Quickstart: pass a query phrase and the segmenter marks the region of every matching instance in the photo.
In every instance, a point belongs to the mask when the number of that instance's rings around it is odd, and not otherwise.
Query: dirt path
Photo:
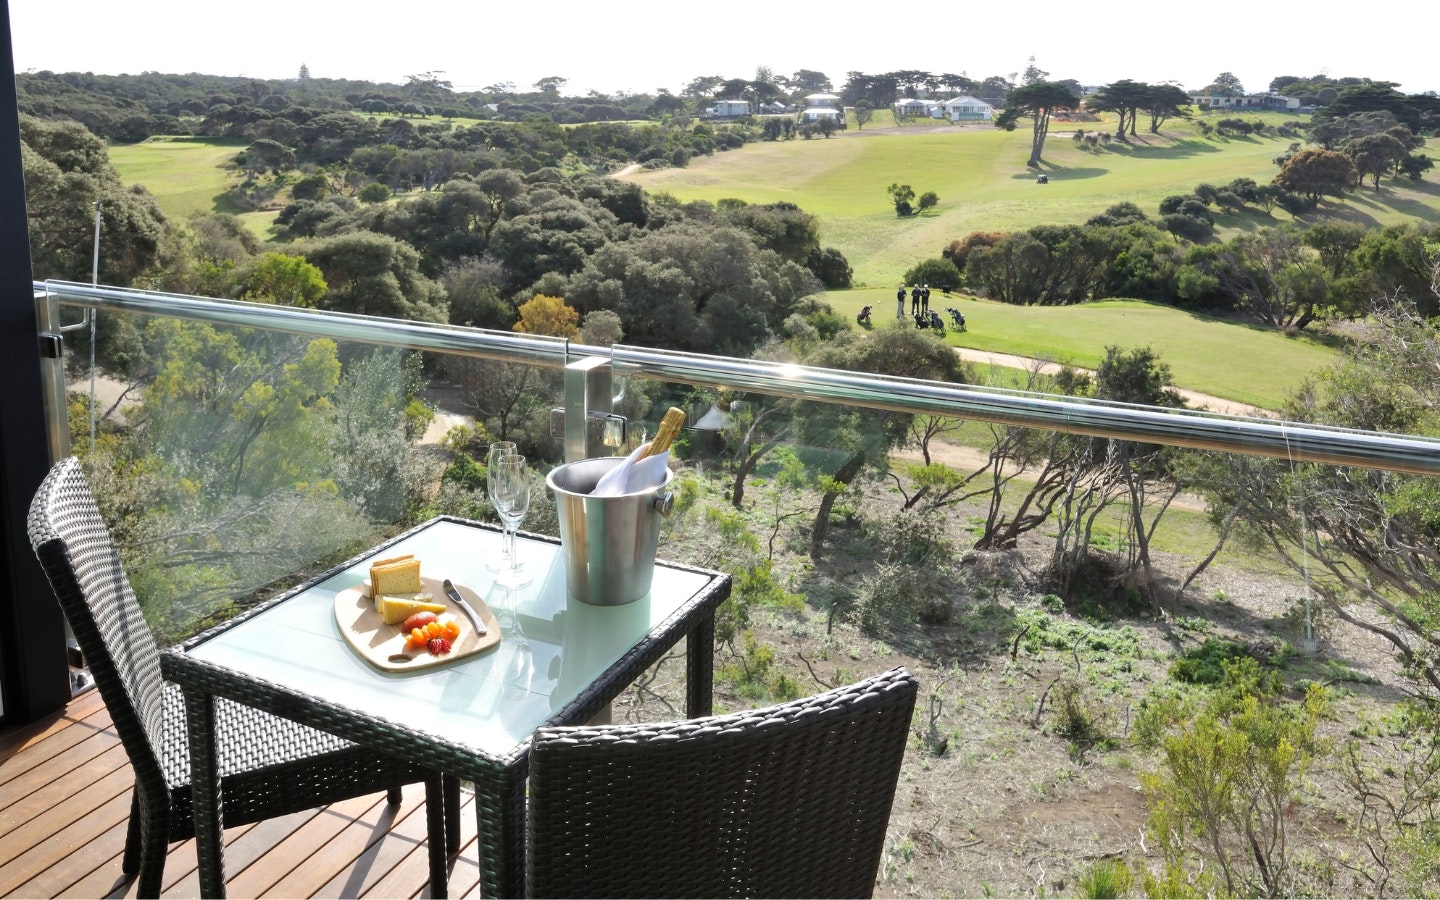
[[[1048,375],[1058,374],[1061,369],[1059,364],[1015,355],[965,348],[956,348],[956,352],[965,360],[979,364],[1029,370],[1038,363],[1040,373]],[[1269,414],[1266,410],[1183,388],[1173,387],[1194,408],[1224,414],[1248,416],[1265,416]],[[1088,372],[1093,375],[1093,370],[1082,370]]]

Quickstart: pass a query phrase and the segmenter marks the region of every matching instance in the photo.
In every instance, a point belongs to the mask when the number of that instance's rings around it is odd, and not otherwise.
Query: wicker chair
[[[29,537],[79,644],[135,771],[135,783],[122,870],[127,876],[139,872],[138,896],[159,897],[168,843],[194,837],[184,704],[178,687],[162,680],[159,652],[77,460],[72,456],[53,467],[32,501],[28,522]],[[441,775],[399,759],[374,752],[310,728],[242,705],[218,700],[216,714],[225,821],[233,825],[275,817],[385,790],[392,804],[399,802],[401,784],[426,783],[432,896],[446,895],[446,854]]]
[[[527,893],[533,897],[870,897],[873,891],[917,690],[916,680],[902,667],[853,685],[773,707],[669,724],[540,728],[533,737],[530,764],[527,833]]]

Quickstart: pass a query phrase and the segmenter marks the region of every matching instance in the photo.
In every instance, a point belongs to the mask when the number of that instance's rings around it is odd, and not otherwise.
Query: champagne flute
[[[509,559],[509,568],[498,575],[495,581],[495,585],[511,588],[524,586],[533,580],[533,575],[523,570],[519,564],[516,531],[527,514],[530,500],[530,479],[525,457],[517,453],[499,459],[494,473],[497,509],[505,527],[505,537]]]
[[[510,441],[499,441],[490,443],[486,462],[487,480],[487,495],[499,516],[499,506],[495,492],[496,479],[494,473],[500,459],[518,453],[517,443]],[[508,565],[508,546],[502,540],[502,553],[498,556],[491,556],[485,563],[486,569],[492,572],[502,572]]]

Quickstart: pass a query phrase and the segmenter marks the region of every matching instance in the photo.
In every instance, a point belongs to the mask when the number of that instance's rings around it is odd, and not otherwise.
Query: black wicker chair
[[[194,837],[184,704],[178,686],[162,680],[159,652],[77,460],[72,456],[53,467],[32,501],[28,522],[29,537],[82,651],[135,771],[135,784],[122,869],[128,876],[139,871],[138,896],[159,897],[168,843]],[[426,783],[432,896],[445,896],[446,854],[441,775],[247,706],[220,700],[216,712],[225,821],[230,825],[257,821],[386,790],[391,803],[399,803],[401,784]]]
[[[529,776],[526,892],[533,897],[870,897],[873,891],[917,690],[916,680],[902,667],[853,685],[773,707],[669,724],[540,728],[533,737]]]

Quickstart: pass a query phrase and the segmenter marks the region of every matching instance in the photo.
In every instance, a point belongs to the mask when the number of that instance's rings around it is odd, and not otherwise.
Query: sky
[[[1228,70],[1250,91],[1264,91],[1274,76],[1328,74],[1398,82],[1403,93],[1440,91],[1440,69],[1433,50],[1440,6],[1412,7],[1409,23],[1391,17],[1379,22],[1335,5],[1297,8],[1290,4],[1235,0],[1190,4],[1106,0],[965,6],[934,0],[915,0],[900,7],[738,0],[722,3],[600,3],[589,0],[471,2],[408,0],[397,4],[259,0],[228,4],[190,0],[9,0],[15,69],[105,74],[190,73],[275,79],[296,77],[303,63],[313,76],[405,83],[407,76],[435,73],[463,92],[506,82],[527,91],[542,77],[566,78],[565,95],[679,92],[696,76],[752,79],[760,66],[787,77],[802,69],[824,72],[838,91],[850,70],[873,74],[906,69],[984,77],[1024,72],[1031,59],[1051,77],[1095,86],[1126,78],[1200,89]]]

